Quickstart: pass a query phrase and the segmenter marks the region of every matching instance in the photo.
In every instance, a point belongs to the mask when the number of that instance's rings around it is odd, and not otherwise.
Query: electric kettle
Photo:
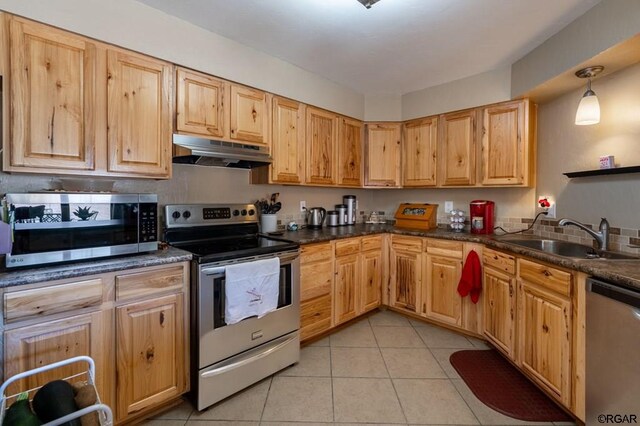
[[[323,222],[325,218],[326,214],[326,210],[321,207],[313,207],[307,210],[307,227],[311,229],[318,229],[322,228]]]

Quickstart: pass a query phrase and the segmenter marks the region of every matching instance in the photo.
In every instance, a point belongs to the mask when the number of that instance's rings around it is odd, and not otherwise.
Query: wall
[[[594,81],[592,87],[598,96],[601,108],[601,123],[593,126],[575,126],[574,119],[578,103],[585,89],[574,91],[538,107],[538,194],[551,194],[557,199],[558,217],[572,217],[580,221],[597,225],[602,216],[606,216],[613,227],[640,229],[640,189],[640,175],[627,175],[570,179],[563,176],[563,172],[595,169],[599,168],[598,157],[604,155],[615,155],[617,166],[640,165],[640,65],[636,65]]]
[[[113,0],[109,1],[93,0],[32,0],[26,1],[0,0],[0,9],[150,55],[172,62],[321,107],[360,119],[364,118],[364,98],[361,94],[283,61],[164,13],[133,0]]]
[[[402,97],[398,95],[365,95],[365,121],[402,121]]]
[[[421,117],[503,101],[511,99],[511,67],[505,67],[440,85],[402,95],[402,119],[404,120]]]
[[[535,49],[512,65],[511,80],[511,96],[516,97],[534,88],[540,84],[572,68],[611,47],[636,35],[640,27],[640,0],[604,0],[575,20]]]

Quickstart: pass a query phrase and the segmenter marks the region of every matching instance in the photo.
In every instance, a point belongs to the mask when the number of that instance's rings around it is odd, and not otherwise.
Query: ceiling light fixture
[[[369,9],[376,3],[381,0],[356,0],[360,3],[368,9]]]
[[[595,93],[591,89],[591,79],[603,71],[604,67],[602,66],[592,66],[580,70],[575,73],[576,76],[580,78],[588,78],[587,89],[580,101],[576,114],[575,121],[575,125],[590,125],[599,123],[600,119],[600,109],[598,99]]]

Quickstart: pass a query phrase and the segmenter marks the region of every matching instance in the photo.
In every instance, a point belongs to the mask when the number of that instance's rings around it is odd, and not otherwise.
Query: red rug
[[[461,377],[478,399],[488,406],[501,413],[520,420],[539,422],[549,422],[572,421],[574,420],[567,414],[495,350],[464,350],[453,353],[450,357],[450,361]]]

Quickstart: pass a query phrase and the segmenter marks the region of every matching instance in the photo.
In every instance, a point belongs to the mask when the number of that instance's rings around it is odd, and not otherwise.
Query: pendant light
[[[600,119],[600,109],[598,100],[596,94],[591,89],[591,79],[604,70],[604,66],[592,66],[580,70],[575,73],[576,76],[580,78],[588,78],[587,89],[580,101],[576,114],[575,121],[575,125],[590,125],[599,123]]]

